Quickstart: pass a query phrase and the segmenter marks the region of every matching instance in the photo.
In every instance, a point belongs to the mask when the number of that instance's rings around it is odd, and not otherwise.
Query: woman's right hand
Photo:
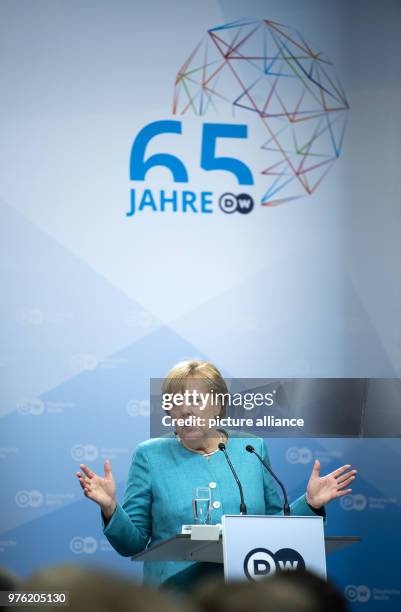
[[[116,506],[116,485],[111,470],[111,465],[109,460],[104,461],[104,477],[99,476],[96,474],[87,466],[80,464],[81,472],[76,473],[85,496],[97,503],[100,507],[106,519],[110,518],[114,511]]]

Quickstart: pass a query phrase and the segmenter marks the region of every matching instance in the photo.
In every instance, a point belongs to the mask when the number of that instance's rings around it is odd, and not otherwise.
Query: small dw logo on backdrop
[[[365,603],[369,601],[371,597],[371,591],[369,587],[365,585],[347,585],[344,590],[344,594],[348,601],[353,602]]]
[[[98,448],[93,444],[75,444],[71,449],[71,455],[72,459],[79,462],[86,461],[92,461],[96,460],[99,454]]]
[[[257,209],[279,205],[313,194],[341,154],[349,105],[333,64],[327,56],[310,42],[295,28],[267,19],[244,19],[210,28],[196,45],[175,75],[173,105],[168,118],[158,118],[140,127],[133,139],[129,165],[131,185],[129,209],[125,215],[132,218],[139,213],[208,214],[221,213],[243,217]]]
[[[286,452],[286,459],[288,463],[293,464],[298,464],[296,463],[305,464],[312,462],[313,456],[312,451],[308,448],[304,447],[300,448],[294,447],[289,447]]]
[[[34,508],[41,507],[44,502],[44,496],[40,491],[36,490],[30,490],[32,491],[25,490],[21,490],[16,493],[15,498],[15,502],[18,507],[23,508],[31,507]]]
[[[96,552],[98,548],[98,542],[94,537],[90,536],[83,537],[75,536],[70,542],[70,550],[75,554],[92,554]]]
[[[367,499],[365,495],[361,494],[351,494],[341,498],[340,501],[340,505],[343,510],[349,511],[353,510],[358,511],[362,511],[366,509],[367,505]]]
[[[305,562],[300,553],[293,549],[289,548],[283,548],[274,553],[264,548],[255,548],[248,552],[244,560],[244,572],[248,579],[254,581],[259,580],[276,573],[276,571],[291,571],[299,569],[305,569]]]

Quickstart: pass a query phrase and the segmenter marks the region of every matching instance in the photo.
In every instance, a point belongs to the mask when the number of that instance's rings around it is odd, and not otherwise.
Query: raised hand
[[[339,497],[344,496],[352,492],[352,489],[346,487],[352,483],[356,476],[357,469],[350,470],[351,465],[345,465],[337,469],[325,476],[320,477],[320,461],[316,460],[314,464],[310,478],[307,487],[306,500],[313,508],[319,508],[330,501]]]
[[[114,512],[116,505],[116,485],[112,474],[110,461],[106,460],[104,463],[104,478],[96,474],[87,466],[80,464],[81,472],[76,473],[85,496],[97,503],[101,507],[102,511],[106,518],[109,518]]]

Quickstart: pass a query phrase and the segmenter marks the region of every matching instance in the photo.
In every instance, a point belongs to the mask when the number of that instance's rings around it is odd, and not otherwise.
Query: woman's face
[[[200,418],[201,423],[194,425],[180,425],[175,427],[175,431],[181,438],[194,440],[209,437],[216,436],[216,428],[212,425],[211,420],[216,418],[221,413],[221,405],[216,401],[211,392],[212,387],[210,383],[203,380],[189,379],[181,392],[184,397],[181,405],[176,405],[169,411],[172,419],[186,419],[191,416]]]

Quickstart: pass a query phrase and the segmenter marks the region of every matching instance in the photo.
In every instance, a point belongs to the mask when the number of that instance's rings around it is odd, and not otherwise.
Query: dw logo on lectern
[[[273,575],[278,571],[291,571],[299,569],[305,569],[305,562],[302,556],[296,550],[289,548],[279,549],[275,554],[264,548],[253,548],[246,556],[244,560],[244,572],[248,579],[254,581]]]
[[[151,120],[134,134],[130,158],[130,206],[125,216],[133,218],[139,213],[229,214],[238,213],[242,216],[258,209],[280,205],[314,193],[341,153],[349,105],[333,64],[327,56],[294,28],[266,19],[243,19],[209,29],[176,73],[172,114],[174,119]],[[207,116],[207,122],[200,119]]]

